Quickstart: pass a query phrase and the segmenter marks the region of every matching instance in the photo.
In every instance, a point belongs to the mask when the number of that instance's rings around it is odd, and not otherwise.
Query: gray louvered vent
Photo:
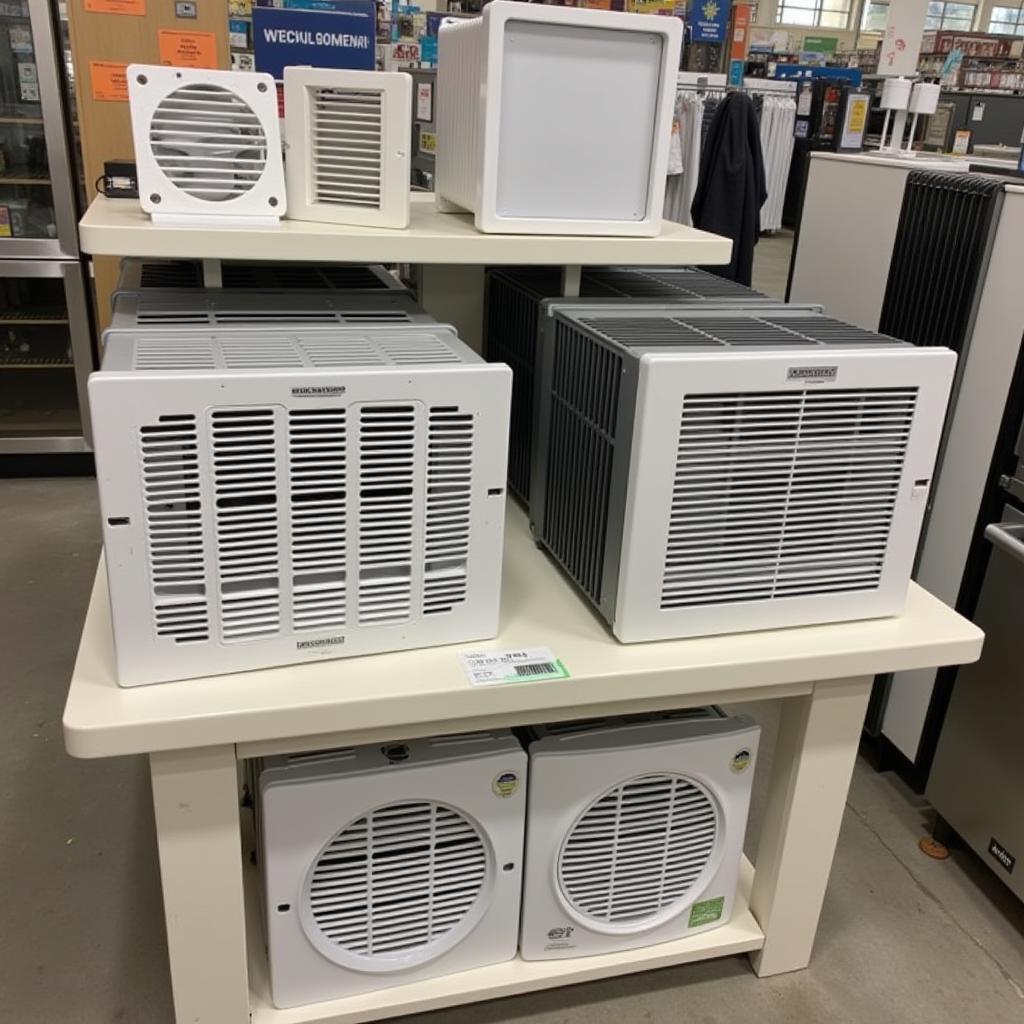
[[[293,602],[292,621],[295,631],[320,630],[343,627],[346,623],[347,577],[347,446],[346,411],[340,408],[293,410],[289,412],[288,450],[289,454],[291,555]]]
[[[448,612],[466,600],[468,583],[468,564],[470,537],[474,420],[471,414],[462,413],[455,407],[432,407],[429,413],[427,445],[425,556],[423,611],[427,615]]]
[[[139,288],[175,288],[179,287],[198,288],[202,286],[202,264],[196,261],[181,260],[177,261],[147,261],[142,262],[139,272]]]
[[[363,405],[359,412],[359,561],[358,619],[361,625],[388,624],[409,621],[412,611],[412,580],[413,536],[416,507],[416,454],[418,419],[415,405]]]
[[[133,369],[140,370],[214,369],[217,365],[212,346],[207,338],[183,338],[168,339],[141,338],[136,341],[133,351]]]
[[[286,755],[287,762],[290,767],[304,765],[323,763],[331,763],[341,760],[353,760],[356,756],[356,749],[351,747],[344,748],[329,748]]]
[[[330,942],[356,955],[369,958],[412,954],[427,960],[438,943],[469,914],[482,894],[488,874],[488,854],[483,837],[470,820],[453,808],[430,801],[385,804],[348,825],[324,848],[311,872],[306,899],[313,920]]]
[[[916,404],[917,388],[730,393],[686,396],[683,402],[661,597],[662,609],[872,589],[880,580]]]
[[[279,498],[277,480],[275,410],[270,408],[247,409],[217,409],[210,414],[210,439],[215,506],[214,527],[216,540],[222,640],[229,641],[247,640],[277,634],[281,628]]]
[[[640,927],[685,899],[706,868],[719,836],[719,811],[704,787],[679,774],[650,774],[625,781],[592,803],[579,817],[563,843],[557,867],[559,885],[566,899],[581,916],[603,923]]]
[[[154,627],[158,636],[171,638],[178,643],[207,641],[209,633],[201,496],[198,463],[198,437],[195,415],[162,415],[156,424],[141,426],[139,439],[144,498],[147,551],[153,597]]]
[[[242,98],[230,90],[213,84],[196,82],[184,85],[168,95],[158,105],[150,121],[149,136],[152,152],[157,165],[170,182],[190,196],[207,202],[224,202],[244,195],[259,181],[267,165],[268,142],[258,116]]]
[[[314,201],[334,205],[379,208],[381,204],[383,127],[382,122],[383,98],[381,92],[322,87],[312,89],[311,106],[311,173]]]

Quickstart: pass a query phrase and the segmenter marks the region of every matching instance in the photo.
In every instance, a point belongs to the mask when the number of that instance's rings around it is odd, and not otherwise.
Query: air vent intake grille
[[[313,88],[311,92],[312,156],[311,165],[314,201],[325,204],[378,208],[381,202],[382,172],[382,96],[380,92],[335,88]]]
[[[880,581],[918,395],[915,388],[850,390],[732,393],[686,396],[683,403],[661,597],[662,609],[874,589]]]

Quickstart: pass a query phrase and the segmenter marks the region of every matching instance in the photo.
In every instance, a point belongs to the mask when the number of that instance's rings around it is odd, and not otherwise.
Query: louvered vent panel
[[[212,369],[217,365],[212,344],[209,338],[200,337],[192,338],[168,338],[164,339],[140,337],[136,339],[133,351],[133,368],[137,370]]]
[[[311,171],[314,201],[333,205],[354,206],[375,209],[381,206],[383,129],[382,120],[383,95],[379,92],[332,88],[313,88],[311,97],[312,147]]]
[[[332,367],[386,365],[387,361],[377,345],[373,344],[369,338],[356,336],[344,339],[328,336],[303,338],[298,341],[299,348],[310,364],[316,367]]]
[[[183,260],[162,262],[158,261],[146,261],[141,264],[139,276],[139,287],[144,288],[167,288],[178,287],[197,288],[202,286],[202,270],[199,262]]]
[[[621,370],[621,356],[561,321],[556,327],[544,528],[545,544],[572,577],[596,602],[600,597]]]
[[[337,408],[294,410],[289,412],[288,441],[290,493],[290,519],[293,607],[293,628],[298,631],[340,628],[346,624],[348,513],[346,410]]]
[[[412,564],[415,515],[415,471],[417,420],[416,408],[411,405],[364,405],[359,410],[359,577],[358,610],[359,622],[364,625],[397,623],[410,620],[412,608]]]
[[[254,339],[244,334],[224,334],[219,336],[218,342],[225,366],[230,369],[287,368],[298,368],[304,365],[299,349],[291,338],[283,337],[271,337]]]
[[[388,288],[388,283],[368,266],[322,265],[315,264],[224,262],[221,269],[222,285],[224,289],[258,289],[273,290],[277,289],[328,290],[379,290]]]
[[[423,608],[425,615],[447,612],[466,600],[468,583],[468,564],[470,541],[474,423],[472,414],[463,413],[454,407],[432,407],[429,413],[427,443],[425,557]]]
[[[161,101],[153,114],[149,128],[150,146],[157,165],[170,182],[189,196],[208,202],[230,201],[245,194],[259,181],[267,165],[268,143],[258,116],[242,98],[230,90],[213,84],[196,82],[181,86]]]
[[[616,787],[590,805],[573,826],[562,847],[557,868],[560,889],[573,908],[584,917],[603,923],[640,927],[685,898],[704,871],[714,851],[719,832],[718,810],[706,790],[681,775],[654,774],[636,777]]]
[[[207,641],[209,633],[201,495],[198,460],[198,435],[195,415],[162,415],[156,424],[141,426],[139,439],[144,499],[147,552],[153,596],[154,625],[157,636],[170,638],[179,643]]]
[[[683,403],[661,598],[662,609],[875,589],[880,581],[916,403],[917,389],[879,389],[687,395]]]
[[[330,748],[286,755],[287,762],[290,767],[321,763],[329,763],[341,760],[353,760],[356,756],[355,748]]]
[[[336,836],[319,857],[311,873],[307,897],[313,919],[327,940],[354,954],[367,958],[413,954],[423,959],[429,957],[432,946],[465,919],[482,893],[488,875],[488,854],[483,838],[471,821],[452,808],[429,801],[388,804],[351,823]]]
[[[224,641],[238,641],[276,635],[280,629],[279,503],[274,409],[257,408],[251,409],[216,409],[210,414],[210,435],[215,503],[215,528],[220,596],[221,634]]]

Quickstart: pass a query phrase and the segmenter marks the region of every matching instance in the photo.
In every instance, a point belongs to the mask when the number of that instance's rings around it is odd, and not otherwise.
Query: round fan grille
[[[191,83],[180,87],[165,97],[156,108],[150,124],[150,145],[157,165],[170,182],[189,196],[206,201],[223,202],[245,194],[257,184],[266,167],[268,152],[267,139],[258,115],[240,96],[223,87],[207,83]]]
[[[401,958],[403,963],[427,961],[445,951],[462,936],[458,926],[466,921],[482,893],[488,873],[487,845],[474,823],[454,809],[428,800],[385,805],[345,826],[323,850],[309,875],[307,901],[312,920],[330,944],[360,958]]]
[[[625,928],[649,926],[655,918],[672,916],[674,904],[680,908],[714,853],[719,832],[719,816],[716,802],[704,788],[685,776],[666,774],[650,774],[629,779],[595,800],[578,818],[563,843],[557,869],[560,888],[565,899],[584,920]]]

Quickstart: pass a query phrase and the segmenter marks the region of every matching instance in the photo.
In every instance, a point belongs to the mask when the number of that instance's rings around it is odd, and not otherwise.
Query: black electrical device
[[[136,164],[134,160],[109,160],[104,162],[104,172],[96,182],[96,190],[108,198],[138,198],[138,188]]]

